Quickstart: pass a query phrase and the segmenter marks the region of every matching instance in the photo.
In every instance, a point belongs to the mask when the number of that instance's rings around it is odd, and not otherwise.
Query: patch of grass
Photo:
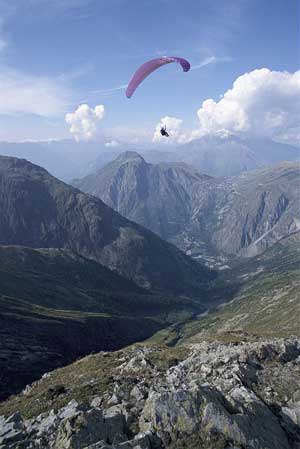
[[[0,403],[0,414],[9,415],[18,409],[25,418],[30,418],[39,414],[53,409],[55,410],[67,404],[72,398],[79,402],[86,403],[95,395],[102,395],[109,387],[113,370],[119,363],[119,351],[110,353],[100,353],[88,356],[68,366],[52,371],[49,377],[44,378],[33,387],[29,394],[12,396],[6,401]],[[56,388],[58,385],[64,387],[66,392],[50,399],[49,395],[49,391]]]
[[[146,358],[161,371],[164,372],[168,370],[172,366],[177,364],[188,356],[189,350],[188,348],[183,346],[179,347],[168,347],[164,345],[159,345],[155,347],[155,351],[151,352]]]

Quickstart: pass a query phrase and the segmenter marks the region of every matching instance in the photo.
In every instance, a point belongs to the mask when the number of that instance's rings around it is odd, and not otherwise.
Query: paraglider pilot
[[[167,131],[166,130],[166,125],[160,129],[160,132],[162,136],[169,137],[169,135]]]

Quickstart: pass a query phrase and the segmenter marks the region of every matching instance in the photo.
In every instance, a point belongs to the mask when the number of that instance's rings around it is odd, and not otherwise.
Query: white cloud
[[[111,140],[111,141],[105,143],[105,147],[112,148],[119,146],[120,144],[119,142],[115,140]]]
[[[89,107],[87,104],[82,104],[73,112],[66,114],[65,119],[66,123],[70,125],[70,133],[73,134],[76,141],[85,140],[91,140],[92,138],[96,137],[99,131],[99,124],[103,118],[105,113],[104,105],[97,105],[94,109]]]
[[[67,90],[55,80],[43,77],[33,76],[7,68],[1,67],[0,74],[0,114],[32,114],[44,117],[52,117],[57,116],[63,113],[66,107],[68,96]]]
[[[201,135],[225,132],[267,137],[299,143],[300,129],[300,70],[294,73],[273,71],[266,68],[262,68],[243,75],[237,78],[232,88],[228,90],[217,103],[212,99],[205,100],[197,113],[199,118]]]
[[[191,131],[184,130],[182,119],[173,117],[163,117],[156,126],[152,142],[163,143],[184,143],[208,134],[227,136],[233,134],[274,139],[296,145],[300,145],[300,70],[294,73],[274,71],[264,68],[244,74],[236,79],[231,88],[217,101],[210,99],[205,100],[197,113],[200,127]],[[162,126],[166,126],[170,135],[169,139],[160,135],[160,130]],[[214,61],[206,59],[208,64]]]
[[[198,64],[193,65],[191,66],[191,70],[197,70],[202,68],[208,65],[221,62],[229,62],[233,60],[233,58],[224,56],[225,57],[217,57],[213,55],[212,55],[205,58]]]
[[[185,132],[182,130],[183,120],[173,117],[166,116],[161,118],[160,122],[156,125],[155,131],[153,137],[153,142],[160,143],[184,143],[191,140],[191,133]],[[160,132],[161,128],[165,126],[169,134],[169,137],[162,136]]]
[[[209,56],[204,59],[198,64],[192,66],[191,69],[192,70],[200,69],[201,68],[210,64],[214,63],[216,61],[216,57],[214,56]]]
[[[114,93],[119,91],[124,90],[127,88],[127,84],[121,84],[123,85],[116,86],[112,88],[104,89],[98,89],[91,92],[92,95],[98,94],[96,95],[104,97],[109,97],[113,95]]]

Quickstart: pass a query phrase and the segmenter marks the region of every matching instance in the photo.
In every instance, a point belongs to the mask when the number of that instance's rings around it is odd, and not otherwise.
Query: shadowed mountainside
[[[0,399],[18,390],[38,378],[47,371],[66,364],[93,351],[118,349],[135,341],[145,339],[167,324],[193,315],[204,309],[195,301],[163,295],[156,295],[139,287],[135,284],[93,261],[65,250],[55,249],[34,249],[15,246],[13,247],[0,247],[0,375],[1,382]]]

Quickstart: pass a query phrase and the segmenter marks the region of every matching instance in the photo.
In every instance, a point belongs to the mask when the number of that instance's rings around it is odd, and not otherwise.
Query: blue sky
[[[298,0],[86,0],[0,0],[0,62],[2,74],[0,80],[0,127],[0,139],[18,140],[27,139],[59,138],[69,136],[68,126],[64,119],[65,113],[74,111],[80,103],[86,103],[92,108],[102,103],[105,107],[105,117],[100,126],[110,129],[137,129],[152,132],[161,117],[168,116],[181,118],[190,130],[198,124],[197,112],[204,100],[211,98],[216,102],[231,87],[236,78],[248,72],[265,67],[273,71],[287,71],[292,73],[299,69],[300,51],[299,23],[300,5]],[[182,73],[174,63],[164,67],[155,73],[141,86],[132,99],[128,100],[123,89],[118,87],[126,84],[137,67],[146,60],[161,55],[175,55],[187,58],[194,69],[187,73]]]

